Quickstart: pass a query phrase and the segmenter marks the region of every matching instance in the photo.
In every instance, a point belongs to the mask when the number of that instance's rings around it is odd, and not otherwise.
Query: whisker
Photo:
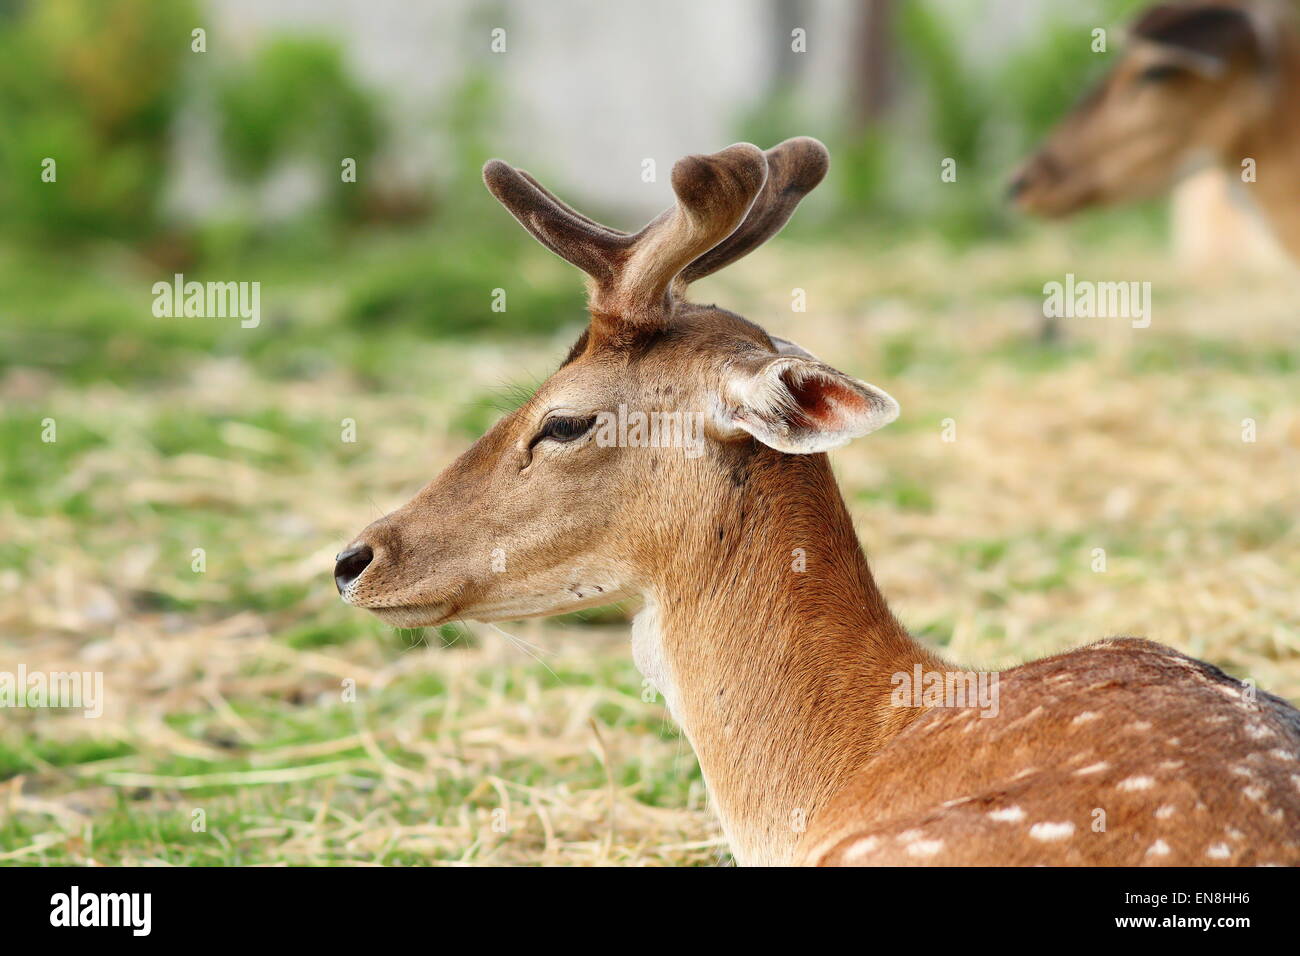
[[[536,648],[539,653],[534,653],[533,647],[523,640],[510,634],[499,627],[495,623],[487,622],[487,626],[508,639],[517,647],[542,665],[561,685],[566,685],[540,655],[542,649]]]

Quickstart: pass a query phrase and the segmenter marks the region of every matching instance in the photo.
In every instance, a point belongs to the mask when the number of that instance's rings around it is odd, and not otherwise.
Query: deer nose
[[[370,546],[362,544],[345,550],[336,556],[336,565],[334,575],[337,587],[340,594],[361,575],[375,557]]]
[[[1052,152],[1043,149],[1026,160],[1014,174],[1007,188],[1007,199],[1013,202],[1029,190],[1055,186],[1062,180],[1065,170],[1063,165]]]

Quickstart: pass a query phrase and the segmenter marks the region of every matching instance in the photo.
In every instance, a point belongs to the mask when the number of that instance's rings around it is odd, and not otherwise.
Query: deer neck
[[[1289,31],[1283,38],[1277,53],[1277,65],[1270,81],[1275,85],[1269,105],[1258,122],[1251,126],[1230,152],[1229,173],[1240,174],[1240,168],[1232,166],[1249,157],[1256,161],[1257,181],[1248,186],[1261,212],[1269,222],[1282,245],[1296,260],[1300,262],[1300,35]]]
[[[891,677],[898,672],[911,673],[916,664],[940,670],[943,663],[918,646],[893,617],[874,582],[825,455],[790,456],[763,448],[716,482],[696,486],[690,514],[698,515],[646,588],[646,605],[633,626],[634,658],[661,691],[696,752],[714,805],[738,862],[749,864],[788,864],[805,825],[850,774],[914,717],[915,711],[890,705]]]

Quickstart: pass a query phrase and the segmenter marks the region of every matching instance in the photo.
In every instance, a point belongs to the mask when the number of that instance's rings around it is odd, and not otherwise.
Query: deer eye
[[[1138,79],[1144,83],[1160,83],[1168,81],[1182,75],[1185,71],[1176,65],[1166,64],[1158,64],[1146,68],[1139,73]]]
[[[587,433],[595,423],[595,416],[581,418],[569,417],[555,417],[547,420],[543,425],[535,440],[549,439],[559,442],[573,441]]]

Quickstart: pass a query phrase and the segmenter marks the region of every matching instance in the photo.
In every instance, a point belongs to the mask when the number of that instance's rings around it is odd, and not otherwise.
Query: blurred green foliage
[[[326,183],[340,182],[341,162],[346,156],[365,169],[381,143],[382,127],[378,103],[348,72],[341,49],[334,42],[319,37],[276,37],[258,50],[249,63],[225,64],[215,86],[222,152],[230,174],[246,184],[264,179],[288,158],[305,164]],[[361,214],[363,188],[326,189],[327,202],[341,214],[354,218]]]
[[[309,35],[270,35],[245,56],[216,34],[207,35],[205,53],[192,50],[192,29],[206,22],[191,0],[50,0],[0,4],[0,112],[7,126],[0,138],[0,272],[7,293],[0,330],[0,367],[36,368],[81,383],[107,379],[145,383],[179,378],[192,362],[214,356],[246,359],[274,376],[311,376],[342,365],[373,382],[403,367],[404,343],[429,335],[504,332],[548,332],[582,311],[582,284],[511,221],[479,185],[479,169],[502,122],[498,87],[484,69],[469,69],[430,121],[451,147],[434,180],[396,187],[378,170],[393,135],[379,97],[355,77],[337,40]],[[241,330],[236,323],[158,320],[150,313],[150,285],[175,271],[199,281],[236,276],[263,283],[268,334]],[[216,165],[240,198],[197,218],[168,222],[164,202],[181,108],[211,119]],[[269,219],[259,201],[285,167],[304,173],[321,188],[297,213]],[[56,160],[56,183],[41,182],[43,158]],[[343,159],[357,162],[357,182],[342,181]],[[496,289],[504,290],[506,310],[492,309]],[[397,229],[428,216],[417,231]]]
[[[70,254],[0,258],[6,293],[0,330],[0,379],[12,368],[39,369],[70,383],[109,381],[140,386],[183,380],[192,365],[215,358],[241,359],[277,379],[309,379],[343,369],[371,386],[420,380],[416,344],[433,336],[551,334],[583,317],[583,286],[563,263],[524,241],[498,239],[482,231],[419,236],[381,235],[315,262],[248,254],[214,263],[192,274],[200,281],[221,276],[245,276],[262,283],[261,324],[257,329],[241,329],[239,322],[220,319],[158,319],[151,313],[150,274],[79,269]],[[505,289],[507,311],[492,310],[493,289]],[[492,199],[485,191],[481,213],[490,219]]]
[[[246,358],[275,376],[310,376],[344,363],[361,378],[377,380],[406,359],[401,343],[432,335],[547,333],[582,316],[582,291],[577,277],[516,227],[480,186],[480,167],[510,125],[497,75],[481,61],[472,61],[429,116],[405,119],[435,129],[442,150],[437,174],[405,196],[379,196],[385,177],[376,174],[395,135],[382,99],[355,76],[338,40],[309,35],[268,35],[245,55],[214,33],[203,55],[191,51],[191,30],[204,19],[196,0],[0,0],[0,228],[0,274],[6,287],[5,322],[0,322],[0,366],[27,365],[84,381],[124,376],[144,381],[182,376],[189,360],[212,355]],[[740,136],[764,144],[809,131],[826,138],[836,159],[823,193],[831,216],[798,216],[795,231],[839,230],[866,242],[912,228],[958,242],[984,241],[1014,228],[999,195],[1009,168],[1111,60],[1090,51],[1091,22],[1116,27],[1126,21],[1141,0],[1097,0],[1083,8],[1052,7],[1022,39],[981,59],[970,8],[950,9],[937,0],[898,0],[894,27],[900,92],[892,111],[864,129],[821,123],[793,85],[770,92],[740,125]],[[269,334],[247,334],[231,323],[159,321],[149,311],[148,285],[178,270],[199,281],[240,277],[263,282]],[[167,222],[163,202],[181,107],[213,120],[214,161],[244,199],[183,222]],[[304,169],[320,186],[316,202],[271,223],[258,202],[285,167]],[[489,4],[474,13],[476,30],[510,17],[509,5]],[[945,156],[958,162],[958,182],[940,189],[930,188]],[[340,182],[340,161],[357,160],[358,183]],[[45,157],[57,160],[57,185],[40,181]],[[492,309],[497,288],[506,296],[506,311]],[[417,231],[391,228],[406,221],[422,222]],[[1097,216],[1077,228],[1104,229]],[[1111,53],[1123,44],[1112,30]]]
[[[949,17],[942,15],[939,8],[927,3],[912,2],[898,5],[898,41],[905,58],[906,66],[921,86],[928,100],[927,130],[934,144],[944,156],[953,157],[962,166],[980,161],[982,136],[994,112],[993,105],[996,93],[987,83],[975,82],[971,63],[961,41],[961,28]]]
[[[969,10],[954,9],[934,0],[900,0],[896,4],[895,40],[904,95],[891,113],[866,130],[842,129],[833,147],[841,193],[840,219],[884,221],[893,226],[924,223],[951,241],[966,243],[1007,232],[1011,221],[1002,201],[1002,187],[1015,162],[1032,148],[1109,67],[1123,45],[1123,27],[1147,0],[1098,0],[1082,5],[1050,5],[1028,36],[990,58],[980,46]],[[900,172],[919,165],[937,179],[941,159],[956,160],[957,180],[940,203],[932,201],[936,192],[900,189]],[[1092,51],[1092,30],[1107,29],[1107,52]],[[1121,214],[1142,218],[1143,212]]]
[[[999,97],[999,107],[1015,118],[1014,132],[1019,134],[1018,149],[1027,149],[1048,132],[1081,95],[1097,82],[1123,48],[1125,27],[1139,11],[1151,5],[1150,0],[1093,0],[1091,22],[1076,11],[1072,17],[1049,17],[1034,34],[1033,40],[1010,51],[991,75]],[[1107,29],[1107,51],[1105,55],[1092,52],[1089,32],[1096,27]]]
[[[182,59],[188,55],[194,8],[187,0],[159,3],[148,0],[44,0],[0,6],[0,111],[5,129],[0,137],[0,220],[6,228],[31,236],[62,239],[73,237],[140,237],[157,227],[171,121],[179,98]],[[57,184],[42,181],[42,163],[53,158]]]

